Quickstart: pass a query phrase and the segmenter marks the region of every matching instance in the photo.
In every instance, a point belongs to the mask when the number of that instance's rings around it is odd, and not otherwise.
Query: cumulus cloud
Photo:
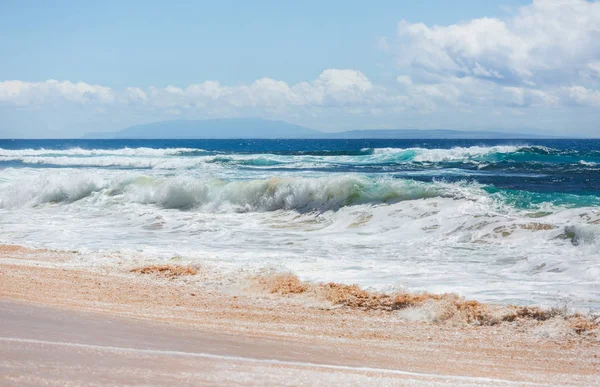
[[[272,116],[280,119],[304,117],[326,117],[326,112],[368,117],[407,117],[411,114],[431,114],[445,110],[454,112],[487,111],[497,116],[507,111],[522,113],[527,107],[539,112],[560,109],[593,109],[600,107],[600,2],[581,0],[535,0],[530,5],[522,7],[505,19],[483,17],[451,25],[437,26],[400,21],[395,37],[380,38],[376,45],[395,57],[397,75],[387,83],[376,84],[360,71],[351,69],[326,69],[315,79],[293,84],[270,78],[262,78],[250,83],[231,86],[212,80],[180,87],[130,87],[118,90],[82,82],[59,81],[27,82],[12,80],[0,82],[0,107],[38,107],[74,104],[95,109],[95,120],[101,112],[132,111],[141,116],[158,112],[185,117],[221,117],[247,115]]]
[[[399,60],[402,65],[431,75],[446,76],[469,76],[505,84],[520,85],[530,85],[554,83],[576,82],[583,77],[598,80],[598,61],[600,57],[600,3],[583,0],[536,0],[529,6],[523,7],[510,19],[481,18],[454,25],[430,27],[420,23],[399,22],[398,33],[401,43]]]
[[[437,92],[445,92],[444,97],[450,104],[471,103],[499,103],[505,106],[542,106],[555,107],[562,104],[569,105],[598,106],[598,89],[600,85],[600,2],[581,0],[536,0],[530,5],[522,7],[508,19],[480,18],[445,26],[428,26],[422,23],[410,23],[404,20],[399,22],[395,55],[399,66],[410,73],[410,78],[400,76],[397,81],[407,84],[406,79],[411,79],[415,91],[433,95],[438,101],[442,98]]]
[[[578,104],[583,104],[591,106],[595,106],[600,107],[600,90],[591,90],[586,88],[582,86],[573,86],[571,87],[566,87],[562,90],[568,97],[570,101],[572,101]]]
[[[164,89],[152,88],[150,95],[157,101],[172,101],[177,100],[182,105],[197,104],[205,106],[217,101],[223,104],[240,107],[271,107],[304,106],[309,105],[322,106],[326,105],[341,106],[364,103],[374,96],[377,92],[369,79],[361,71],[349,70],[329,69],[322,72],[318,79],[308,82],[303,82],[290,86],[285,82],[267,78],[262,78],[250,84],[231,87],[222,85],[218,82],[212,81],[189,85],[185,88],[168,87]]]
[[[217,81],[207,81],[182,87],[168,86],[163,88],[153,87],[144,88],[134,87],[118,90],[82,82],[74,83],[68,81],[60,82],[53,80],[42,82],[0,81],[0,104],[22,107],[37,107],[60,103],[72,103],[86,106],[111,107],[125,107],[144,110],[150,109],[167,111],[173,114],[183,114],[187,112],[200,112],[207,116],[232,115],[243,109],[256,109],[260,111],[282,112],[300,108],[347,108],[356,112],[392,101],[384,87],[375,86],[361,71],[351,70],[329,69],[322,72],[318,78],[312,81],[289,85],[285,82],[268,78],[259,79],[249,84],[233,86],[223,85]]]
[[[58,100],[81,103],[88,103],[92,102],[109,103],[114,101],[115,97],[113,92],[110,88],[97,85],[92,85],[82,82],[75,83],[67,81],[48,80],[44,82],[26,82],[15,80],[0,82],[0,103],[5,102],[10,102],[20,106],[26,106],[36,104],[52,102]]]

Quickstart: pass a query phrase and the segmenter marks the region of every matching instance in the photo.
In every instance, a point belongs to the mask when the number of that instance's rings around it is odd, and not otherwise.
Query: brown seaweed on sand
[[[165,264],[160,265],[151,265],[133,269],[132,268],[131,272],[140,274],[149,275],[154,275],[166,278],[175,278],[183,276],[190,276],[198,274],[198,269],[191,266],[175,265]]]
[[[357,285],[347,285],[335,283],[309,283],[303,282],[293,274],[277,274],[258,277],[257,280],[262,289],[272,294],[289,297],[303,294],[327,301],[332,304],[367,311],[397,311],[422,308],[426,307],[436,309],[434,322],[461,321],[469,324],[490,326],[500,324],[504,322],[515,323],[531,321],[541,322],[556,318],[568,321],[569,325],[576,333],[581,334],[585,332],[596,330],[598,326],[586,316],[570,313],[566,309],[556,308],[545,309],[533,306],[516,306],[512,305],[495,307],[473,300],[467,300],[454,294],[408,293],[410,292],[385,293],[369,291],[361,288]]]

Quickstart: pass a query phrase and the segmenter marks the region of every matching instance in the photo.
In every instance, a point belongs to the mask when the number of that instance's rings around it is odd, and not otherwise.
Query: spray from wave
[[[4,188],[0,197],[0,207],[36,206],[46,203],[72,203],[86,198],[101,202],[107,200],[159,205],[164,208],[195,209],[205,211],[233,211],[238,212],[259,211],[293,210],[302,212],[336,210],[342,207],[363,204],[388,204],[400,201],[437,197],[473,198],[482,193],[476,186],[467,184],[425,183],[410,180],[383,178],[371,178],[359,175],[346,175],[318,178],[273,178],[262,180],[227,181],[214,178],[197,178],[189,176],[159,177],[142,176],[130,177],[119,175],[111,177],[98,173],[87,173],[74,178],[68,174],[49,175],[43,180],[35,178]]]
[[[571,297],[581,304],[597,304],[600,242],[600,200],[596,188],[600,152],[587,145],[572,150],[540,146],[506,145],[431,148],[427,145],[383,148],[361,143],[361,149],[285,149],[261,145],[236,147],[230,144],[217,151],[183,147],[155,149],[151,148],[87,149],[0,149],[0,224],[4,241],[28,243],[32,240],[44,247],[74,249],[142,251],[144,255],[172,257],[175,252],[196,259],[210,259],[237,267],[274,267],[292,271],[304,279],[350,283],[378,288],[398,285],[435,292],[454,291],[488,301],[550,301],[559,296]]]
[[[269,167],[283,165],[301,167],[308,164],[323,165],[333,164],[350,165],[403,164],[424,164],[458,162],[479,164],[488,168],[490,163],[511,162],[544,162],[549,161],[570,162],[588,165],[595,165],[593,159],[600,156],[589,152],[582,156],[589,156],[587,161],[579,158],[583,155],[539,147],[507,146],[474,146],[444,149],[408,148],[366,148],[358,150],[318,151],[284,151],[260,154],[223,154],[223,152],[211,152],[199,149],[181,148],[154,149],[150,148],[94,149],[90,150],[78,148],[63,150],[42,149],[38,150],[31,149],[13,150],[0,149],[0,162],[19,162],[28,165],[103,167],[148,168],[162,169],[195,168],[207,163],[227,165],[242,165],[252,167]]]
[[[5,157],[47,156],[56,156],[71,157],[76,156],[80,157],[89,156],[105,156],[109,155],[124,156],[156,156],[179,155],[186,155],[184,154],[197,155],[206,154],[206,151],[200,149],[182,148],[168,148],[160,149],[143,147],[137,148],[103,149],[86,149],[75,147],[76,148],[64,149],[4,149],[0,148],[0,156]]]

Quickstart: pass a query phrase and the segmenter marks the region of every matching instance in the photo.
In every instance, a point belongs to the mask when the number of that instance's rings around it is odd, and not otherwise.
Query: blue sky
[[[362,1],[255,1],[251,2],[231,1],[130,1],[126,2],[24,1],[3,0],[0,9],[0,137],[77,137],[88,131],[112,131],[133,124],[168,119],[192,119],[248,116],[278,119],[330,131],[361,128],[427,128],[523,130],[565,134],[575,130],[585,136],[600,134],[600,82],[600,3],[582,0],[426,1],[378,1],[372,4]]]

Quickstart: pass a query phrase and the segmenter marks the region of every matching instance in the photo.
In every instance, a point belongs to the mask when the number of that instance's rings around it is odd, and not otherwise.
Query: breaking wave
[[[338,281],[382,289],[390,285],[442,293],[450,291],[494,302],[551,302],[562,296],[584,305],[599,305],[600,201],[598,190],[600,155],[596,143],[581,143],[547,142],[566,149],[524,145],[460,146],[474,142],[409,142],[396,141],[362,142],[226,142],[183,141],[171,144],[182,147],[165,148],[169,142],[123,142],[111,142],[120,149],[0,149],[0,227],[3,241],[55,248],[119,251],[126,257],[133,250],[144,256],[170,259],[175,253],[191,261],[198,259],[224,263],[227,267],[256,269],[283,268],[311,281]],[[81,254],[82,264],[93,264],[94,254]],[[95,148],[103,148],[104,142],[83,143]],[[155,144],[162,149],[142,147]],[[459,146],[441,149],[447,144]],[[339,149],[354,146],[362,149]]]
[[[35,206],[46,203],[71,203],[87,198],[94,201],[121,201],[157,205],[164,208],[183,209],[196,209],[204,211],[233,211],[237,212],[258,211],[293,210],[301,212],[335,210],[347,206],[362,204],[379,204],[435,197],[475,198],[483,192],[476,185],[439,183],[425,183],[408,180],[384,178],[376,179],[358,175],[344,175],[331,178],[273,178],[262,180],[227,181],[214,178],[197,178],[189,176],[161,177],[138,176],[134,177],[110,177],[96,173],[74,176],[66,175],[51,175],[44,179],[29,180],[3,189],[0,198],[0,207],[7,208],[26,205]]]
[[[201,149],[181,148],[170,148],[160,149],[143,147],[139,148],[128,148],[128,147],[117,149],[85,149],[77,147],[76,148],[64,149],[4,149],[0,148],[0,157],[14,157],[43,156],[66,157],[81,156],[79,157],[92,156],[105,156],[109,155],[122,156],[157,156],[180,155],[193,155],[204,154],[207,152]]]
[[[399,148],[380,148],[374,150],[374,154],[388,160],[437,163],[442,162],[500,162],[504,161],[525,162],[571,162],[576,163],[580,161],[577,157],[600,158],[600,152],[594,151],[561,150],[540,146],[493,146],[489,147],[481,146],[473,146],[471,147],[458,147],[446,149],[409,148],[405,149]]]
[[[373,177],[357,174],[343,174],[330,177],[276,177],[252,180],[225,180],[208,176],[203,177],[181,174],[174,176],[145,176],[138,173],[112,173],[80,170],[77,175],[66,173],[52,173],[43,178],[20,179],[12,184],[5,184],[0,191],[0,208],[9,208],[21,206],[35,206],[46,203],[72,203],[86,198],[96,202],[111,201],[152,204],[165,208],[190,210],[234,212],[292,210],[299,212],[337,210],[342,207],[363,204],[389,204],[401,201],[422,199],[438,197],[502,203],[520,209],[542,209],[549,206],[566,208],[594,206],[600,206],[600,197],[593,195],[580,195],[564,193],[539,193],[515,190],[504,190],[471,182],[448,182],[442,181],[424,182],[401,178],[383,177]]]
[[[35,165],[69,167],[96,167],[176,169],[204,168],[203,164],[242,166],[253,168],[269,168],[283,166],[290,168],[325,167],[338,165],[354,167],[380,165],[418,165],[422,166],[452,163],[472,164],[481,169],[505,168],[507,164],[512,165],[528,165],[532,168],[541,163],[593,166],[600,165],[600,153],[594,151],[582,152],[555,149],[538,146],[473,146],[444,149],[410,148],[365,148],[358,150],[284,151],[260,154],[248,154],[217,152],[186,148],[172,148],[158,149],[146,148],[94,149],[90,150],[78,148],[65,150],[37,149],[10,150],[0,149],[0,163],[17,163],[27,165]]]
[[[181,169],[200,168],[205,164],[240,166],[263,168],[282,166],[289,168],[302,168],[313,166],[344,165],[356,167],[374,165],[385,165],[453,163],[468,163],[475,164],[482,168],[488,169],[505,162],[518,163],[537,162],[547,162],[572,163],[578,165],[594,166],[600,159],[593,158],[600,155],[586,154],[587,160],[581,159],[581,154],[571,154],[543,147],[497,146],[488,147],[474,146],[464,148],[458,147],[447,149],[405,148],[366,148],[354,151],[284,151],[261,154],[225,154],[221,152],[211,152],[199,149],[181,148],[154,149],[150,148],[96,149],[89,150],[78,148],[65,150],[37,149],[10,150],[0,149],[0,163],[12,162],[27,165],[35,165],[69,167],[117,167],[126,168]]]

